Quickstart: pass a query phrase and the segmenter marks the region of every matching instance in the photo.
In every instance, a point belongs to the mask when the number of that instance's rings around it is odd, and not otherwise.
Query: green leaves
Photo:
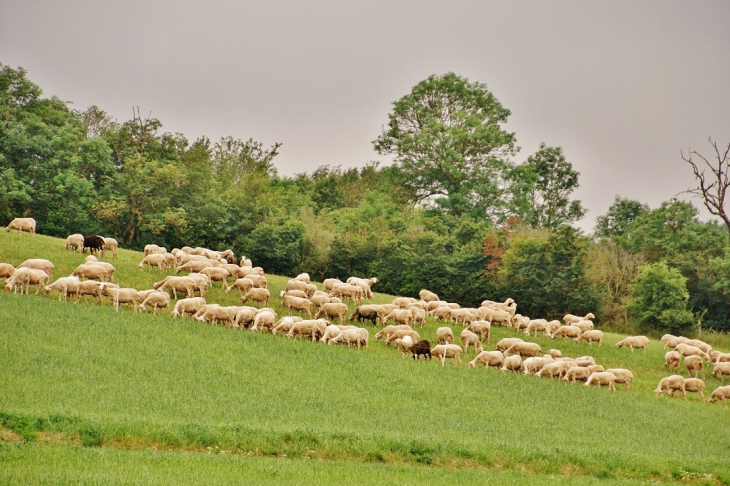
[[[628,306],[628,310],[643,331],[664,331],[684,335],[690,335],[694,321],[693,314],[685,308],[690,297],[686,287],[686,279],[676,268],[671,268],[664,262],[657,262],[644,265],[635,281],[630,287],[633,297]]]

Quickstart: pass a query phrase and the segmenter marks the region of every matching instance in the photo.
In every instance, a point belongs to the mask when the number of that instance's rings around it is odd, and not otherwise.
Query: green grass
[[[93,464],[114,463],[107,484],[121,483],[127,469],[157,461],[179,471],[179,482],[196,467],[213,468],[209,455],[177,453],[159,456],[145,449],[201,452],[227,450],[236,456],[252,454],[254,458],[220,458],[221,469],[236,469],[236,461],[245,461],[250,470],[280,468],[337,483],[338,470],[353,482],[408,482],[401,479],[418,472],[426,483],[451,478],[459,482],[514,481],[558,478],[677,479],[711,476],[713,480],[730,484],[730,407],[701,403],[694,393],[687,401],[655,397],[651,392],[665,372],[661,344],[654,340],[645,354],[614,347],[623,336],[608,333],[602,347],[537,337],[544,350],[554,347],[573,357],[590,353],[605,367],[625,366],[636,375],[630,391],[614,392],[488,369],[466,369],[467,354],[464,365],[401,359],[400,352],[372,339],[368,349],[363,351],[223,328],[163,315],[135,314],[126,308],[116,313],[108,302],[103,305],[58,302],[55,297],[4,295],[0,295],[0,424],[29,445],[5,444],[0,458],[16,478],[38,478],[26,482],[43,484],[42,471],[35,476],[29,472],[46,454],[59,456],[58,464],[88,456],[90,465],[78,475],[79,482],[93,482]],[[55,277],[69,274],[84,257],[63,250],[63,241],[47,237],[0,233],[0,260],[16,264],[28,257],[45,257],[56,263]],[[120,250],[116,281],[143,290],[160,278],[158,272],[138,271],[139,253]],[[225,294],[217,286],[208,299],[232,306],[238,302],[236,294]],[[40,445],[47,433],[59,433],[68,441],[56,446]],[[273,296],[286,283],[286,277],[268,276]],[[500,337],[515,335],[513,330],[495,329],[489,350]],[[429,321],[421,336],[433,341],[437,324]],[[707,377],[706,396],[721,382]],[[388,302],[393,297],[376,294],[375,302]],[[274,307],[282,311],[278,298],[273,298]]]

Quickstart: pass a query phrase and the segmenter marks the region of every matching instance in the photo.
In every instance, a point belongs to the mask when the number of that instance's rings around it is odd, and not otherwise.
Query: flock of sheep
[[[418,298],[398,297],[390,304],[361,304],[372,297],[371,287],[378,279],[351,277],[345,282],[326,278],[320,291],[305,272],[289,280],[279,296],[289,315],[276,320],[277,312],[268,306],[271,297],[263,270],[244,257],[239,262],[231,250],[221,252],[198,247],[167,250],[156,245],[147,245],[138,268],[157,267],[161,271],[170,268],[187,275],[167,276],[146,290],[123,288],[113,283],[115,268],[111,263],[98,261],[93,250],[110,251],[116,260],[117,240],[96,236],[70,235],[66,241],[66,250],[89,249],[91,254],[68,276],[52,281],[53,263],[44,259],[28,259],[16,268],[7,263],[0,263],[0,278],[6,277],[5,289],[28,294],[30,285],[35,285],[47,295],[54,290],[59,291],[59,300],[91,296],[99,303],[102,297],[110,298],[117,310],[122,305],[131,305],[134,310],[152,308],[154,313],[170,306],[173,298],[177,300],[171,313],[173,317],[188,315],[200,321],[255,331],[281,332],[292,338],[302,336],[324,343],[368,347],[368,329],[344,323],[358,321],[384,326],[374,337],[402,350],[404,356],[445,359],[461,363],[460,355],[472,345],[478,354],[467,366],[497,367],[503,371],[515,371],[572,382],[581,381],[587,385],[605,386],[615,392],[615,384],[625,384],[627,391],[634,374],[622,368],[605,369],[590,356],[574,358],[563,357],[560,350],[551,349],[543,356],[540,345],[515,337],[502,339],[492,351],[484,350],[483,343],[490,341],[491,325],[509,327],[528,336],[540,332],[549,338],[572,338],[575,343],[602,344],[603,332],[594,328],[591,313],[581,317],[568,314],[559,320],[531,319],[516,313],[517,305],[512,298],[502,302],[484,301],[479,308],[462,308],[459,304],[442,301],[435,293],[423,289]],[[672,375],[662,379],[654,392],[671,396],[676,392],[698,392],[703,401],[705,383],[696,377],[706,363],[713,365],[713,376],[730,375],[730,353],[721,353],[702,341],[667,334],[661,337],[665,349],[674,348],[665,354],[665,367],[670,370],[679,369],[682,357],[688,373],[694,373],[694,378]],[[415,325],[423,329],[428,316],[445,323],[463,325],[458,346],[451,326],[437,328],[435,346],[420,337]],[[206,301],[208,289],[218,281],[227,294],[238,289],[242,306],[224,306]],[[650,340],[644,336],[630,336],[616,344],[620,347],[646,349]],[[35,233],[35,221],[30,218],[17,218],[6,229]],[[709,401],[726,401],[730,396],[730,385],[714,389]],[[348,317],[347,300],[359,305]],[[244,305],[250,301],[259,307]]]

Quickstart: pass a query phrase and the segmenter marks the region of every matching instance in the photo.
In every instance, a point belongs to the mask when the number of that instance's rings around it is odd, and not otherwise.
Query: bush
[[[689,296],[686,286],[687,279],[675,268],[671,268],[664,262],[643,265],[637,277],[630,287],[633,297],[628,306],[628,311],[634,318],[642,331],[670,332],[674,334],[687,334],[691,332],[694,325],[694,315],[686,307]]]

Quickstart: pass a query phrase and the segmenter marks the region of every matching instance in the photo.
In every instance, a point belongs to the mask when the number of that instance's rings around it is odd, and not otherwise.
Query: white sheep
[[[294,323],[303,321],[303,318],[299,316],[285,316],[280,319],[271,330],[271,334],[277,334],[280,330],[287,334]]]
[[[704,368],[703,361],[702,357],[698,356],[686,356],[684,361],[688,374],[693,373],[695,378],[697,378],[699,372],[702,371],[704,376]]]
[[[267,307],[270,296],[269,291],[265,288],[251,288],[241,299],[241,303],[244,304],[249,300],[263,304],[263,307]]]
[[[555,361],[550,356],[542,357],[538,357],[534,356],[523,360],[521,369],[524,374],[535,374],[539,372],[544,366]]]
[[[173,318],[179,316],[184,317],[186,313],[189,315],[195,314],[202,306],[206,305],[206,301],[205,298],[199,297],[195,297],[191,298],[187,298],[178,300],[171,314]]]
[[[583,320],[572,324],[570,325],[580,328],[582,332],[585,332],[593,329],[594,325],[592,321],[588,320]]]
[[[263,332],[264,326],[271,330],[275,324],[275,314],[270,310],[262,310],[264,311],[257,312],[255,316],[253,326],[249,329],[252,331],[259,331]]]
[[[550,349],[548,352],[548,353],[553,359],[557,359],[562,357],[562,353],[561,350],[554,349]]]
[[[480,353],[484,350],[480,340],[479,336],[473,332],[467,329],[463,329],[460,336],[464,351],[468,352],[469,345],[473,345],[475,349],[475,352]]]
[[[194,290],[196,286],[195,280],[190,276],[178,277],[180,276],[169,276],[161,281],[154,283],[153,288],[157,290],[170,292],[172,297],[177,298],[177,292],[184,292],[187,298],[191,298],[194,297]]]
[[[504,338],[498,342],[496,346],[496,350],[503,352],[510,348],[513,344],[520,342],[525,342],[520,338]]]
[[[653,392],[658,395],[663,395],[664,390],[667,390],[667,395],[671,397],[677,391],[681,391],[685,400],[686,399],[685,378],[679,375],[671,375],[660,380],[657,387]]]
[[[158,267],[159,273],[166,269],[166,259],[164,254],[153,253],[145,256],[142,261],[138,265],[139,270],[144,270],[145,266],[154,267],[154,266]]]
[[[563,378],[564,381],[569,381],[575,383],[576,380],[581,381],[586,381],[589,377],[592,372],[589,368],[578,366],[573,366],[568,369]]]
[[[440,300],[437,294],[434,293],[426,289],[422,289],[419,293],[419,296],[422,301],[429,302],[438,301]]]
[[[683,343],[676,345],[675,350],[683,356],[700,356],[709,362],[712,362],[708,354],[707,354],[698,347]]]
[[[66,237],[65,249],[70,249],[74,251],[78,250],[80,251],[83,247],[84,239],[83,235],[79,234],[73,234]]]
[[[78,296],[80,281],[78,277],[70,276],[68,277],[61,277],[54,282],[46,286],[45,287],[44,295],[48,295],[53,290],[59,290],[59,302],[62,298],[66,302],[69,295],[74,295]]]
[[[704,352],[709,354],[712,350],[712,346],[700,340],[696,339],[688,339],[685,344],[691,345],[697,347],[703,351]]]
[[[384,317],[383,322],[386,323],[392,319],[395,324],[401,324],[410,326],[413,319],[413,314],[410,310],[406,309],[402,309],[394,309],[391,313]]]
[[[604,372],[613,373],[616,378],[615,383],[622,383],[626,385],[627,392],[630,388],[630,381],[632,380],[633,376],[632,372],[626,369],[620,368],[610,368],[605,370]]]
[[[527,356],[535,357],[542,352],[541,348],[538,344],[534,343],[526,342],[517,342],[504,351],[505,356],[508,356],[512,354],[519,354],[524,357]]]
[[[385,344],[388,345],[396,339],[405,337],[406,336],[410,336],[414,342],[420,342],[420,335],[414,330],[410,328],[405,329],[397,329],[385,339]]]
[[[102,293],[111,299],[114,304],[115,310],[119,310],[120,305],[124,304],[129,305],[133,305],[135,314],[138,310],[137,304],[141,301],[137,290],[132,288],[121,288],[113,284],[106,282],[101,282],[100,289]]]
[[[162,254],[167,253],[167,252],[166,248],[158,246],[159,245],[153,244],[149,244],[144,247],[144,255],[146,256],[152,254]]]
[[[295,279],[295,280],[299,280],[307,284],[311,283],[310,282],[310,277],[308,273],[302,273],[296,276]]]
[[[406,308],[407,305],[412,303],[416,303],[418,301],[414,298],[408,297],[398,297],[393,300],[392,304],[393,304],[401,308]]]
[[[222,282],[222,287],[223,289],[227,288],[227,280],[230,274],[225,268],[217,267],[207,267],[202,269],[199,273],[203,274],[209,277],[211,286],[214,281]]]
[[[686,342],[688,339],[684,337],[680,336],[676,336],[669,334],[665,334],[661,336],[660,340],[663,344],[663,349],[674,348],[678,345]]]
[[[724,375],[730,375],[730,362],[716,362],[713,366],[713,370],[712,377],[720,377],[724,383]]]
[[[491,328],[491,324],[487,321],[482,320],[473,321],[469,326],[468,329],[477,334],[482,338],[480,339],[486,339],[488,343],[490,339]]]
[[[632,353],[635,349],[633,348],[642,349],[645,353],[649,343],[649,337],[643,336],[629,336],[625,338],[617,343],[617,347],[620,349],[621,347],[626,346],[630,348]]]
[[[140,310],[146,310],[146,306],[149,305],[153,307],[153,314],[156,314],[157,309],[160,308],[160,309],[169,307],[170,301],[170,296],[167,292],[155,290],[151,293],[144,299],[140,305]]]
[[[440,344],[431,349],[431,355],[439,359],[446,358],[450,358],[454,359],[456,363],[461,363],[460,355],[463,351],[461,347],[455,344]]]
[[[35,219],[31,218],[14,218],[6,228],[5,231],[9,232],[13,229],[17,229],[19,234],[23,231],[29,232],[31,235],[35,234],[36,228],[36,223]]]
[[[561,379],[568,370],[568,362],[561,362],[555,361],[545,364],[536,374],[536,376],[541,377],[545,377]]]
[[[117,260],[118,244],[117,240],[113,238],[109,238],[103,237],[104,243],[102,247],[101,256],[103,259],[106,251],[111,251],[114,260]]]
[[[454,337],[452,329],[448,327],[439,327],[436,331],[437,344],[442,342],[447,343],[445,342],[454,343]]]
[[[248,278],[238,278],[229,288],[228,286],[225,293],[229,293],[235,288],[237,288],[241,297],[253,287],[253,281]]]
[[[709,401],[711,403],[718,401],[722,401],[723,403],[727,403],[726,400],[730,398],[730,384],[725,386],[720,386],[716,388],[713,392]]]
[[[481,351],[470,363],[469,361],[468,367],[474,367],[478,364],[484,364],[485,369],[489,366],[501,367],[504,362],[504,356],[501,352],[497,351]]]
[[[712,362],[730,362],[730,353],[725,353],[715,350],[710,353],[710,355]]]
[[[44,271],[49,277],[50,279],[54,278],[52,273],[55,266],[51,261],[44,259],[27,259],[16,268],[26,268],[40,270]]]
[[[680,365],[681,355],[676,351],[672,350],[665,353],[665,367],[671,370],[676,368],[679,369]]]
[[[522,357],[519,355],[514,355],[512,356],[504,357],[503,364],[499,371],[520,371],[522,364]]]
[[[403,336],[405,337],[394,339],[394,347],[401,349],[403,358],[410,356],[410,350],[413,346],[414,342],[411,336]]]
[[[607,372],[596,372],[592,373],[586,381],[585,386],[589,386],[594,383],[597,386],[607,386],[611,390],[615,392],[616,391],[615,386],[616,377],[613,373]]]
[[[576,326],[569,325],[567,326],[562,326],[557,329],[554,333],[554,337],[561,336],[564,340],[566,337],[573,338],[579,337],[583,332],[580,328]]]
[[[529,336],[532,331],[534,331],[536,336],[537,332],[545,332],[548,321],[545,319],[533,319],[529,321],[524,333]]]
[[[694,392],[699,393],[702,401],[704,401],[704,395],[703,391],[705,387],[705,384],[703,380],[696,378],[686,378],[685,381],[685,392]]]
[[[382,338],[388,339],[397,331],[401,329],[411,329],[410,326],[404,325],[389,325],[385,327],[375,335],[376,341],[378,341]]]
[[[310,335],[313,342],[316,342],[318,333],[323,336],[327,326],[327,321],[323,319],[317,320],[305,320],[298,322],[294,322],[290,327],[287,337],[294,338],[300,335],[305,336]]]
[[[587,321],[595,318],[595,316],[591,313],[589,313],[582,317],[581,317],[570,314],[566,314],[563,318],[563,322],[564,321],[566,325],[571,325],[571,324],[586,320]]]
[[[363,346],[367,348],[369,336],[367,329],[361,328],[354,329],[346,329],[341,331],[337,336],[330,340],[328,344],[344,343],[349,345],[357,344],[358,349],[362,349]]]
[[[340,321],[340,325],[344,323],[347,316],[348,309],[346,304],[340,303],[325,303],[320,309],[315,316],[315,319],[319,319],[320,317],[325,316],[334,320],[335,317],[339,317]]]
[[[574,339],[574,343],[579,343],[583,341],[588,341],[591,346],[593,341],[597,341],[599,347],[601,346],[603,337],[604,335],[602,331],[598,330],[588,330],[583,332],[580,336]]]
[[[282,300],[282,305],[288,309],[290,315],[292,315],[292,311],[293,309],[301,312],[305,312],[310,319],[312,316],[310,309],[312,305],[311,301],[305,298],[297,297],[289,295],[284,291],[280,291],[280,296]],[[345,307],[345,313],[347,312],[346,305]]]

